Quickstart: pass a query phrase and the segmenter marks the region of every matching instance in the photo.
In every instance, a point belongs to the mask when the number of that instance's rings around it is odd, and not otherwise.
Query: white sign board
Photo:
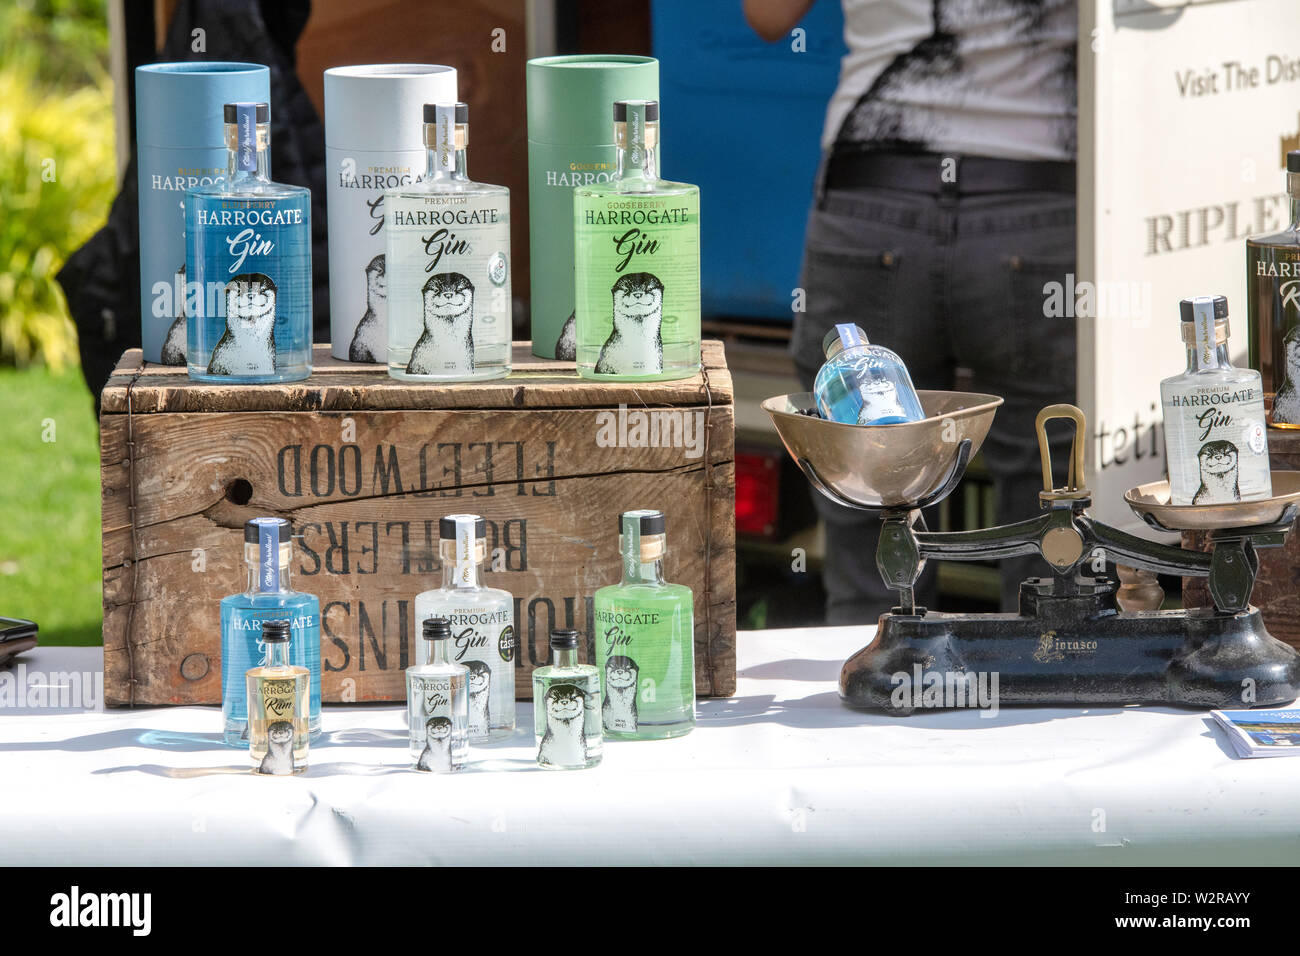
[[[1091,432],[1087,453],[1087,478],[1097,518],[1134,531],[1142,525],[1122,502],[1125,489],[1164,476],[1165,454],[1158,391],[1159,381],[1185,368],[1185,352],[1179,337],[1178,301],[1184,297],[1221,294],[1228,296],[1233,362],[1246,365],[1245,238],[1282,229],[1287,223],[1283,141],[1300,129],[1300,0],[1081,0],[1079,63],[1079,237],[1075,311],[1078,321],[1078,392]]]

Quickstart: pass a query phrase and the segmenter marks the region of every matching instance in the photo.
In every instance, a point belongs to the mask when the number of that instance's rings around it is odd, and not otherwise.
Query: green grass
[[[98,645],[102,639],[99,466],[98,435],[92,398],[76,368],[55,372],[41,365],[24,369],[0,368],[0,446],[5,452],[0,478],[0,616],[31,618],[39,624],[41,644]]]

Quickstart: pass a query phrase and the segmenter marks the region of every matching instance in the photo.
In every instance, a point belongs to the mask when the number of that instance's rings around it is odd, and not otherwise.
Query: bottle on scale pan
[[[1272,489],[1260,372],[1232,367],[1228,350],[1228,303],[1224,296],[1188,298],[1180,301],[1181,337],[1187,348],[1187,370],[1160,383],[1172,505],[1220,504],[1271,497]]]

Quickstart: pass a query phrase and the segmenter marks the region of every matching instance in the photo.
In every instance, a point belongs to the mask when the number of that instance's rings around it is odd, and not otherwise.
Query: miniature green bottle
[[[595,645],[602,690],[602,719],[605,737],[617,740],[660,739],[688,734],[695,726],[693,617],[693,596],[689,587],[665,582],[663,568],[666,534],[665,516],[659,510],[626,511],[619,518],[622,571],[621,583],[599,589],[594,596]]]
[[[534,732],[538,748],[537,763],[546,769],[584,769],[599,765],[602,756],[601,699],[599,673],[594,665],[577,663],[578,631],[557,629],[550,632],[551,664],[533,670]]]

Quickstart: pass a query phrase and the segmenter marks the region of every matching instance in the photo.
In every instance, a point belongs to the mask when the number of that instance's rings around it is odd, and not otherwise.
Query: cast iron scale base
[[[772,415],[789,449],[816,490],[842,506],[877,513],[882,523],[876,565],[887,586],[899,593],[899,605],[880,617],[876,639],[845,662],[838,686],[848,706],[904,716],[922,707],[974,706],[973,693],[963,705],[961,695],[996,673],[998,705],[1174,704],[1205,708],[1234,708],[1279,705],[1300,697],[1300,653],[1269,635],[1258,610],[1248,604],[1258,566],[1257,548],[1281,546],[1298,513],[1294,495],[1274,499],[1271,511],[1254,502],[1218,507],[1218,525],[1209,531],[1210,553],[1190,551],[1134,537],[1089,517],[1090,493],[1080,486],[1086,428],[1081,410],[1062,404],[1043,409],[1036,422],[1044,477],[1040,516],[1001,527],[941,534],[926,529],[919,509],[943,500],[957,485],[984,432],[954,441],[950,467],[925,496],[901,504],[872,505],[840,492],[806,453],[818,443],[790,439],[776,414]],[[1022,582],[1019,613],[951,614],[916,606],[913,589],[926,559],[973,561],[1036,554],[1051,573]],[[1163,611],[1121,609],[1116,578],[1091,572],[1098,548],[1109,562],[1166,574],[1207,577],[1214,608]],[[1053,489],[1045,423],[1052,418],[1073,418],[1076,428],[1067,487]],[[1154,528],[1171,531],[1129,494],[1129,504]],[[957,704],[942,691],[956,684]],[[917,680],[934,691],[927,701]]]

